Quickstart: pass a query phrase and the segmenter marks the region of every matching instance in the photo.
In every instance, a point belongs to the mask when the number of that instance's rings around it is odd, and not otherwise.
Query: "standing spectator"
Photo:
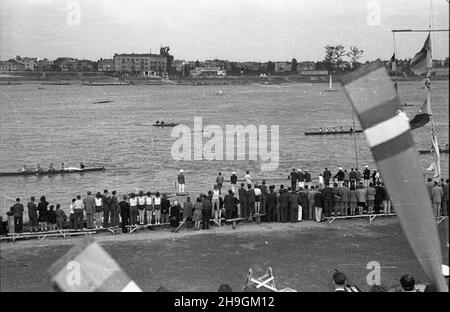
[[[370,180],[370,173],[371,175],[369,167],[366,165],[363,171],[364,185],[365,189],[366,188],[369,186]]]
[[[184,193],[185,191],[185,176],[182,169],[179,171],[178,178],[177,176],[179,191],[180,193]]]
[[[339,215],[337,214],[341,215],[341,198],[342,200],[341,188],[340,188],[338,183],[334,183],[333,193],[334,197],[334,201],[333,210],[335,216]]]
[[[343,171],[343,169],[344,168],[340,167],[339,166],[338,171],[334,177],[335,181],[337,178],[338,186],[342,186],[343,185],[344,175],[345,175]],[[350,174],[350,180],[352,179],[351,175],[351,171]]]
[[[76,200],[73,205],[74,214],[75,218],[75,222],[74,226],[75,230],[82,230],[84,226],[84,214],[83,214],[85,207],[82,200],[81,199],[81,195],[77,195]]]
[[[8,221],[7,229],[8,233],[16,233],[15,230],[15,217],[14,208],[12,207],[10,207],[10,211],[7,212],[7,223]]]
[[[305,175],[303,171],[301,170],[303,169],[298,169],[297,177],[298,183],[298,187],[300,188],[304,188],[305,184]]]
[[[102,199],[103,217],[103,227],[105,228],[109,227],[110,221],[111,198],[109,194],[108,190],[105,189],[103,195]]]
[[[138,204],[137,199],[135,193],[131,193],[130,195],[129,204],[129,213],[130,225],[132,226],[136,226],[137,224],[137,218],[138,210],[137,206]],[[159,194],[158,192],[156,193],[160,201]],[[155,224],[159,224],[159,220],[157,217],[157,223]],[[159,210],[157,211],[160,211],[161,207],[159,203]]]
[[[435,215],[436,217],[440,217],[441,216],[440,212],[441,206],[441,202],[443,195],[443,190],[441,186],[439,185],[437,181],[435,183],[434,181],[434,186],[432,190],[431,195],[434,211],[435,211]]]
[[[122,200],[119,204],[120,210],[121,220],[121,224],[122,232],[125,233],[127,232],[127,225],[129,225],[129,204],[127,201],[127,196],[125,195],[123,195]]]
[[[35,203],[35,197],[31,197],[30,202],[28,202],[27,206],[28,210],[29,224],[31,228],[31,232],[37,232],[38,230],[38,218],[37,207]]]
[[[358,201],[357,197],[357,193],[354,185],[350,189],[349,199],[350,209],[350,215],[353,216],[355,215],[355,213],[357,206]]]
[[[376,214],[379,214],[381,209],[381,206],[384,200],[385,196],[385,191],[383,187],[381,186],[381,182],[377,182],[377,184],[375,188],[375,204],[374,209]]]
[[[344,186],[340,188],[341,190],[341,203],[340,201],[341,207],[341,214],[345,216],[346,215],[348,214],[348,208],[350,208],[350,187],[349,187],[344,184]]]
[[[87,191],[87,196],[83,199],[83,203],[85,208],[86,216],[86,220],[87,228],[89,229],[93,229],[94,227],[94,215],[96,210],[95,209],[95,199],[92,195],[91,191]]]
[[[377,184],[379,181],[379,174],[377,170],[375,168],[372,173],[372,181],[373,185],[377,185]]]
[[[200,223],[202,220],[202,211],[203,207],[201,198],[199,197],[198,196],[194,205],[193,222],[194,220],[194,230],[200,230]]]
[[[152,224],[152,217],[154,213],[153,198],[151,192],[147,192],[146,197],[145,210],[147,222],[148,225]]]
[[[433,186],[434,188],[434,183],[432,179],[431,178],[427,178],[427,188],[429,192],[430,197],[431,199],[432,194]]]
[[[169,212],[170,218],[170,227],[177,228],[179,225],[180,217],[180,213],[181,207],[178,202],[177,200],[174,200],[173,204],[170,208],[170,214]]]
[[[231,185],[233,193],[235,193],[237,186],[237,177],[235,172],[232,172],[232,174],[230,178]]]
[[[322,174],[319,174],[319,182],[318,189],[320,189],[324,187],[325,185],[325,183],[324,178]]]
[[[358,168],[356,168],[355,171],[356,181],[355,188],[356,190],[356,186],[359,185],[360,181],[361,183],[361,174]]]
[[[61,208],[61,205],[57,203],[55,212],[56,216],[56,222],[57,228],[58,230],[62,230],[64,228],[67,217],[65,213]]]
[[[316,223],[317,222],[322,222],[322,218],[323,202],[323,198],[322,191],[317,191],[314,195],[315,216]]]
[[[325,216],[325,217],[330,218],[331,216],[331,211],[333,207],[334,201],[334,194],[333,190],[330,186],[326,184],[324,189],[323,190],[322,194],[323,196],[323,208]]]
[[[76,200],[76,198],[73,198],[69,206],[69,223],[70,223],[69,227],[70,229],[74,229],[75,227],[75,219],[74,208],[74,204]]]
[[[446,179],[445,183],[442,184],[443,191],[442,204],[443,211],[442,212],[444,216],[448,216],[449,195],[449,179]]]
[[[309,189],[311,186],[311,181],[312,183],[311,174],[307,171],[305,169],[304,173],[305,179],[305,187],[306,185]]]
[[[24,208],[23,204],[20,203],[20,198],[16,198],[16,202],[13,206],[14,212],[14,216],[15,232],[17,233],[21,233],[23,229],[23,216]]]
[[[50,205],[49,207],[48,216],[48,226],[50,231],[54,231],[56,230],[57,222],[57,216],[54,210],[54,205]]]
[[[238,202],[237,198],[234,197],[233,194],[232,190],[229,190],[227,195],[225,195],[224,201],[225,213],[226,219],[231,219],[235,217],[235,212],[234,214],[235,206],[236,208]]]
[[[254,191],[255,195],[255,212],[256,214],[260,214],[261,202],[261,191],[258,185],[258,184],[255,183]]]
[[[259,187],[261,191],[261,212],[262,214],[266,214],[267,213],[266,209],[267,195],[268,193],[266,185],[266,181],[264,180],[263,179],[262,183]],[[267,221],[267,217],[266,215],[266,219]]]
[[[169,216],[170,202],[166,194],[164,194],[162,195],[161,206],[161,222],[162,224],[167,223],[169,223]]]
[[[268,222],[272,222],[276,221],[278,217],[277,212],[277,206],[278,200],[277,195],[274,190],[275,190],[275,185],[270,185],[269,188],[269,192],[267,196],[267,200],[266,204],[267,210],[267,218]]]
[[[349,187],[350,183],[349,185],[350,181],[350,175],[346,169],[344,171],[344,185],[348,187]]]
[[[153,201],[154,205],[155,219],[155,224],[160,224],[161,220],[161,216],[162,198],[160,197],[160,193],[158,191],[155,193],[155,197]],[[131,201],[130,203],[130,219],[131,217]]]
[[[369,186],[367,189],[367,206],[368,210],[367,213],[369,214],[373,214],[374,207],[375,203],[376,190],[373,186],[375,185],[371,182],[370,184],[369,182]]]
[[[244,178],[246,182],[247,186],[250,186],[251,188],[252,182],[252,178],[249,172],[250,171],[246,171],[246,176],[245,174]]]
[[[299,196],[295,190],[292,190],[291,194],[290,195],[289,206],[290,204],[290,211],[289,215],[290,219],[289,221],[292,223],[295,223],[299,221],[300,220],[301,222],[301,217],[298,215],[301,213],[299,209]]]
[[[39,215],[38,218],[39,223],[40,231],[47,231],[47,208],[49,204],[46,200],[45,196],[41,196],[40,201],[38,205],[38,211]]]
[[[216,180],[218,190],[221,192],[222,190],[224,179],[224,178],[221,173],[222,172],[219,172],[217,177]]]
[[[188,229],[192,227],[193,209],[194,208],[192,203],[191,200],[190,196],[187,196],[186,201],[183,205],[183,220],[186,220],[187,225]]]
[[[309,211],[308,207],[309,205],[308,198],[308,194],[307,189],[303,188],[302,189],[300,186],[298,195],[299,197],[299,206],[300,204],[301,208],[299,208],[299,221],[306,219],[304,220],[312,219],[312,217],[313,216],[309,215]],[[301,209],[301,213],[300,211]],[[300,217],[301,215],[301,219]]]
[[[350,179],[350,187],[356,185],[356,181],[357,177],[356,172],[355,173],[354,168],[351,168],[351,171],[349,175]]]
[[[100,192],[97,192],[95,199],[94,198],[95,204],[95,222],[94,220],[95,227],[96,229],[101,227],[102,223],[102,218],[103,206],[102,202],[103,200],[102,196]]]
[[[247,196],[247,203],[248,207],[247,212],[249,214],[249,218],[253,218],[253,217],[255,213],[255,192],[251,185],[248,185]]]
[[[146,201],[146,197],[143,192],[144,191],[140,191],[139,194],[138,198],[137,196],[138,208],[139,220],[139,224],[142,225],[144,224],[145,209]],[[168,206],[167,209],[169,209]],[[170,205],[169,206],[170,208]]]
[[[280,187],[279,194],[279,198],[280,216],[280,220],[282,223],[286,223],[288,220],[288,213],[290,196],[286,189]],[[299,219],[301,220],[300,214],[300,210],[299,213]]]
[[[212,215],[216,220],[217,223],[220,224],[219,220],[220,218],[220,190],[219,190],[217,185],[214,185],[214,188],[212,196]]]
[[[294,190],[296,190],[297,186],[298,174],[295,168],[294,168],[288,177],[289,180],[290,178],[291,184],[291,188]]]
[[[238,191],[239,205],[238,216],[244,218],[248,218],[248,208],[247,199],[247,192],[245,189],[245,184],[241,182],[241,186],[239,190]]]
[[[308,190],[308,208],[309,206],[308,212],[311,220],[315,220],[315,204],[314,199],[315,201],[315,195],[317,192],[317,191],[314,186],[312,184],[310,190]]]
[[[203,195],[202,204],[202,217],[203,229],[209,229],[210,219],[211,219],[212,207],[211,200],[205,195]]]
[[[118,226],[119,222],[119,202],[116,195],[116,191],[115,190],[112,192],[111,203],[111,207],[110,205],[111,213],[111,226]]]
[[[358,214],[362,216],[363,210],[366,210],[367,202],[367,189],[361,184],[360,184],[356,191],[357,191],[358,205]]]
[[[329,168],[325,168],[324,172],[323,173],[324,185],[327,186],[329,185],[332,174],[328,169]]]

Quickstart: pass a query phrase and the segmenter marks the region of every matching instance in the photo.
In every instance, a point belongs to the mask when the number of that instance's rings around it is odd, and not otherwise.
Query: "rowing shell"
[[[179,125],[178,123],[165,123],[163,124],[152,124],[152,126],[159,127],[173,127]]]
[[[56,170],[50,171],[48,170],[39,172],[33,171],[27,171],[23,172],[19,171],[13,172],[0,172],[0,176],[21,176],[42,175],[53,175],[58,174],[77,173],[81,173],[95,171],[103,171],[106,169],[103,167],[94,167],[92,168],[86,168],[82,169],[74,168],[70,168],[63,170]]]
[[[338,135],[347,134],[360,133],[364,132],[361,130],[357,130],[353,131],[346,131],[328,132],[319,132],[321,131],[315,132],[306,132],[303,134],[308,135]]]

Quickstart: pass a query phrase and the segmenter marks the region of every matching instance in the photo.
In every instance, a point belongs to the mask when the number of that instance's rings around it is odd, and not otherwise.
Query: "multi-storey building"
[[[103,59],[101,58],[98,62],[98,71],[101,72],[111,72],[115,70],[115,66],[114,61],[113,59]]]
[[[165,75],[167,72],[167,58],[166,56],[151,54],[117,54],[117,52],[114,56],[114,66],[116,72],[127,73],[138,73],[145,76],[153,74],[161,75]]]

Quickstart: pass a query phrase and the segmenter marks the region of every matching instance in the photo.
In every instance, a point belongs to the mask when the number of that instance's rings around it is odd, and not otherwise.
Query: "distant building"
[[[117,52],[114,56],[114,67],[116,72],[127,73],[138,73],[142,75],[148,75],[152,73],[155,73],[159,75],[167,75],[167,57],[161,55],[151,54],[117,54]]]
[[[25,70],[25,66],[24,64],[17,61],[18,60],[11,59],[10,60],[2,62],[1,62],[0,66],[0,70],[3,71],[23,71]]]
[[[226,70],[224,70],[218,67],[213,68],[209,68],[205,67],[203,68],[199,67],[192,70],[190,72],[191,77],[196,78],[209,77],[222,78],[226,77]]]
[[[253,72],[260,72],[262,69],[262,64],[259,62],[242,62],[241,65],[245,70]]]
[[[290,72],[292,68],[292,63],[290,62],[275,62],[275,72]]]
[[[20,56],[16,56],[16,61],[24,65],[24,70],[29,71],[33,71],[37,70],[37,58],[31,58],[27,57],[21,58]]]
[[[316,66],[315,62],[310,61],[306,61],[304,62],[299,62],[297,66],[297,71],[312,71],[316,70]]]
[[[53,62],[48,60],[48,59],[45,58],[43,59],[38,60],[37,65],[37,70],[40,71],[50,71],[52,70]]]
[[[99,72],[111,72],[115,71],[115,63],[113,59],[103,59],[101,58],[98,62],[97,66]]]
[[[52,67],[54,71],[69,71],[68,68],[69,67],[66,63],[75,59],[68,57],[59,57],[53,61]]]

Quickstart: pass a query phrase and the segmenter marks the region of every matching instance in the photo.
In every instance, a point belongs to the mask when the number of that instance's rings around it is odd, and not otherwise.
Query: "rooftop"
[[[128,54],[130,53],[118,54],[117,53],[113,56],[131,57],[164,57],[164,56],[156,54],[149,54],[151,53],[145,54],[138,54],[134,53]]]

